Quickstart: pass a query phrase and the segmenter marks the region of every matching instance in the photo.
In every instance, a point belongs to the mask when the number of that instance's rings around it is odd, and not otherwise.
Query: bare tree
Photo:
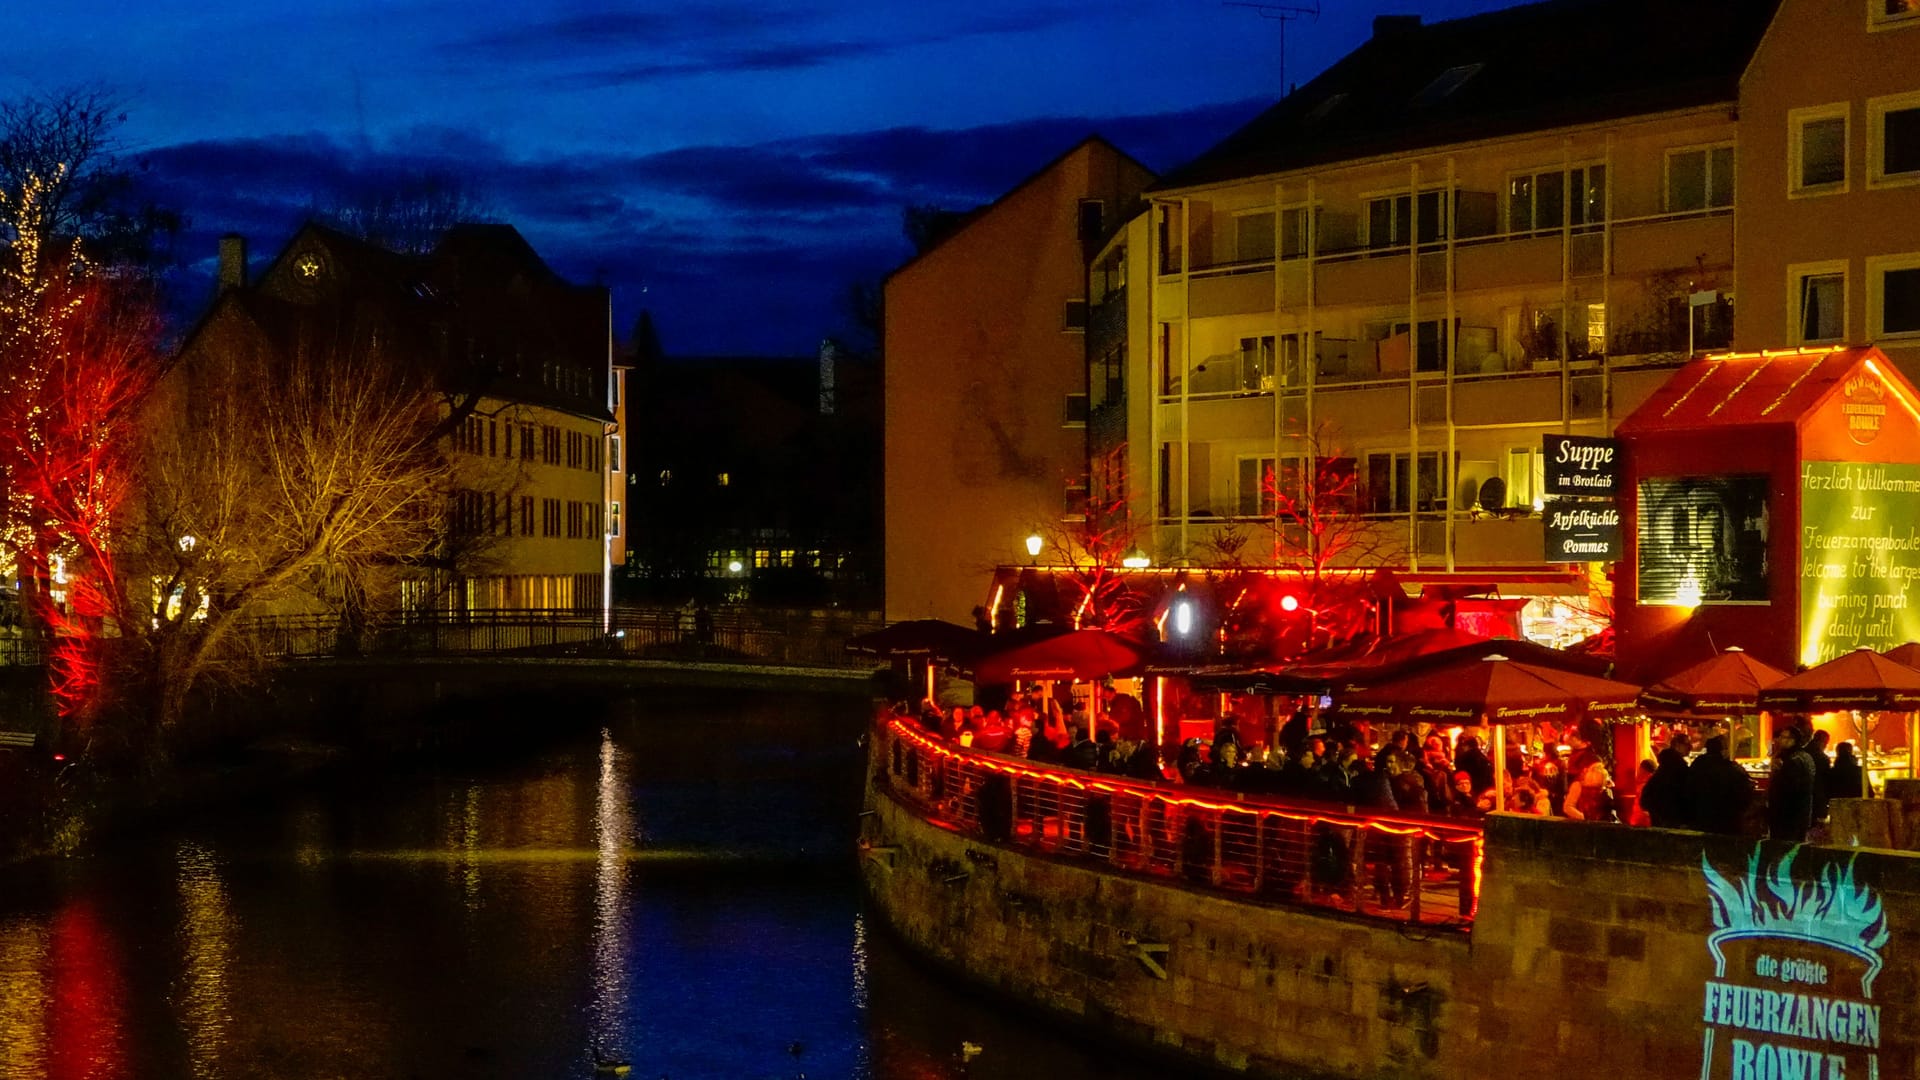
[[[1124,444],[1094,459],[1091,472],[1103,482],[1088,485],[1076,508],[1065,519],[1046,523],[1039,533],[1068,570],[1061,578],[1069,590],[1076,622],[1083,627],[1117,629],[1146,616],[1140,596],[1130,587],[1128,559],[1143,554],[1143,529],[1135,522],[1124,485],[1113,480],[1125,472],[1127,458]]]
[[[81,240],[94,263],[156,268],[166,240],[185,224],[179,212],[140,201],[120,130],[127,118],[120,97],[101,85],[83,85],[0,101],[0,243],[13,244],[28,233],[44,244],[59,240]]]
[[[424,254],[430,251],[449,228],[462,223],[484,221],[494,216],[490,205],[467,180],[450,173],[437,171],[417,171],[359,178],[357,189],[339,193],[333,206],[318,215],[347,232],[402,254]]]
[[[339,324],[308,318],[291,348],[278,347],[242,326],[228,326],[182,364],[147,411],[138,508],[126,530],[125,549],[153,584],[151,592],[126,592],[124,625],[139,642],[151,724],[161,734],[178,722],[192,690],[246,651],[234,634],[241,620],[284,598],[346,581],[356,588],[437,554],[454,469],[437,438],[443,406],[421,366],[395,354],[378,328],[354,321]]]
[[[1284,658],[1302,655],[1356,634],[1366,624],[1367,612],[1357,595],[1360,586],[1381,567],[1400,563],[1407,553],[1399,530],[1366,518],[1365,488],[1355,458],[1342,452],[1333,427],[1323,424],[1302,432],[1292,443],[1299,452],[1264,472],[1262,516],[1268,533],[1272,565],[1298,585],[1289,614],[1296,615],[1299,631],[1278,636],[1275,651]]]

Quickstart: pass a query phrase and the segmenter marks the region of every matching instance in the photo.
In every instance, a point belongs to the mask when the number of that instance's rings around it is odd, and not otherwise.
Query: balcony
[[[1733,218],[1730,210],[1711,214],[1664,218],[1615,225],[1614,231],[1613,273],[1620,275],[1636,275],[1697,266],[1727,266],[1733,263]]]

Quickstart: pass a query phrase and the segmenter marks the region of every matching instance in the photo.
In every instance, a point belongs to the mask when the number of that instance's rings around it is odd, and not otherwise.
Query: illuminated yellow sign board
[[[1801,473],[1800,662],[1813,666],[1863,645],[1879,650],[1920,639],[1920,608],[1915,582],[1920,576],[1920,465],[1837,462],[1803,462]]]

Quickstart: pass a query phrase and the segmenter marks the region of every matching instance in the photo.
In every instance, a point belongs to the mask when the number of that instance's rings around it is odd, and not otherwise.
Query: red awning
[[[1843,710],[1878,711],[1905,711],[1920,709],[1920,671],[1896,662],[1864,646],[1784,680],[1759,693],[1760,706],[1790,712],[1813,712]]]
[[[1749,714],[1757,710],[1760,692],[1788,678],[1787,673],[1754,659],[1738,647],[1731,647],[1715,657],[1687,668],[1647,687],[1640,701],[1651,709],[1687,713],[1700,716],[1725,716]]]

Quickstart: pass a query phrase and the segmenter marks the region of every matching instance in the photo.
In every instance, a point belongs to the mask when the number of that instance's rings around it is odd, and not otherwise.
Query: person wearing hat
[[[1774,757],[1767,788],[1767,814],[1771,839],[1804,842],[1812,826],[1817,768],[1806,750],[1804,737],[1798,729],[1783,724],[1776,734],[1774,741]]]

